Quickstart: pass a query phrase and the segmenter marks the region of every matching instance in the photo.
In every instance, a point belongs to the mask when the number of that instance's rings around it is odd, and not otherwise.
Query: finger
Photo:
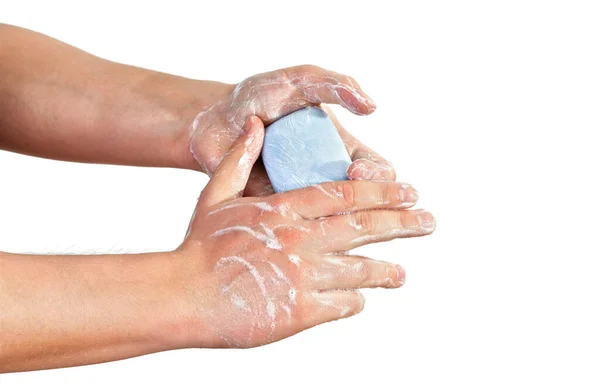
[[[352,316],[357,314],[363,310],[365,301],[363,296],[358,290],[330,290],[328,291],[314,291],[307,300],[309,307],[304,323],[307,328],[331,321]]]
[[[374,102],[358,85],[355,80],[350,77],[318,67],[309,65],[303,65],[261,74],[249,78],[239,83],[234,92],[234,103],[239,99],[244,107],[237,108],[231,119],[240,125],[248,109],[268,124],[281,117],[308,105],[312,105],[324,103],[339,104],[355,114],[363,115],[372,113],[376,107]]]
[[[347,289],[372,288],[380,287],[387,288],[397,288],[403,285],[405,280],[405,271],[401,266],[364,257],[356,256],[324,255],[326,256],[319,257],[315,265],[311,267],[309,278],[308,285],[314,289],[324,290]]]
[[[435,230],[436,223],[432,214],[422,210],[369,210],[343,215],[334,216],[312,221],[309,225],[315,225],[308,228],[313,232],[319,231],[323,239],[315,242],[317,249],[326,253],[350,250],[367,244],[392,240],[392,239],[422,236],[430,234]]]
[[[340,136],[343,140],[353,162],[347,169],[347,175],[350,180],[382,180],[393,181],[397,178],[392,164],[384,158],[363,144],[347,131],[341,124],[333,112],[327,106],[322,106],[336,127]]]
[[[350,180],[361,180],[384,181],[384,180],[393,181],[396,177],[394,167],[385,160],[373,152],[371,153],[367,153],[370,159],[360,157],[356,156],[352,157],[353,163],[347,168],[347,175]],[[379,157],[378,162],[371,160],[377,157]]]
[[[290,203],[297,213],[306,218],[312,219],[367,209],[385,208],[390,209],[405,209],[415,205],[418,198],[418,193],[412,186],[404,183],[392,182],[345,181],[329,182],[277,194],[272,198],[280,198]]]
[[[215,173],[203,191],[199,202],[206,206],[212,206],[228,200],[240,197],[247,183],[253,165],[259,156],[261,150],[264,137],[264,127],[262,121],[256,116],[248,117],[244,126],[244,132],[235,142],[220,164]]]
[[[288,68],[284,72],[298,91],[302,94],[302,98],[312,103],[338,104],[355,114],[363,115],[372,113],[376,108],[374,101],[362,90],[354,79],[348,76],[331,71],[315,66],[307,66],[303,66]]]

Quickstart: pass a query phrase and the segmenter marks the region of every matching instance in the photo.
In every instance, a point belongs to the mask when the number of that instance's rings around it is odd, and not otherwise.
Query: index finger
[[[415,205],[418,199],[418,193],[411,185],[399,182],[346,181],[328,182],[277,194],[270,198],[279,198],[290,204],[298,214],[308,219],[312,219],[369,209],[406,209]]]

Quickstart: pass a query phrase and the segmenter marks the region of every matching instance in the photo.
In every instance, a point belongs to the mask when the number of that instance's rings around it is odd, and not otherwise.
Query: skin
[[[69,161],[162,167],[172,167],[199,170],[211,175],[224,155],[240,133],[245,119],[251,115],[258,115],[266,124],[304,106],[325,103],[339,104],[358,115],[370,114],[376,106],[351,77],[309,65],[288,68],[253,76],[237,84],[194,80],[112,62],[94,56],[42,34],[0,23],[0,149],[41,157]],[[329,111],[354,162],[348,169],[350,179],[395,180],[395,173],[390,163],[358,141],[344,129]],[[253,171],[247,195],[265,195],[273,192],[263,167],[259,162]]]
[[[338,254],[365,244],[403,237],[419,236],[431,233],[435,225],[430,212],[399,210],[416,204],[417,194],[411,186],[394,182],[375,183],[364,181],[334,182],[269,196],[240,198],[250,175],[250,169],[260,154],[264,133],[261,120],[251,116],[246,123],[246,136],[238,139],[210,183],[202,192],[186,239],[180,250],[208,254],[202,261],[203,269],[212,270],[210,285],[215,296],[210,306],[217,310],[202,310],[203,322],[213,336],[213,345],[217,347],[253,347],[281,339],[318,324],[356,314],[363,309],[364,299],[356,289],[368,287],[396,288],[404,284],[405,272],[400,266],[365,258]]]
[[[183,243],[173,251],[161,253],[81,256],[0,254],[0,372],[24,371],[104,362],[165,350],[193,347],[254,347],[279,340],[319,324],[360,313],[365,302],[358,289],[379,287],[398,288],[405,282],[405,271],[399,266],[344,253],[369,243],[430,234],[436,227],[431,213],[409,209],[417,202],[417,192],[412,186],[392,181],[395,177],[392,165],[357,141],[334,120],[354,162],[348,170],[351,181],[328,183],[274,195],[258,159],[262,146],[265,124],[306,104],[339,103],[356,114],[372,113],[374,105],[351,78],[311,66],[296,67],[254,76],[236,85],[192,80],[109,62],[34,32],[0,24],[0,148],[31,155],[71,161],[185,168],[205,171],[212,178],[201,194]]]
[[[417,196],[412,186],[395,182],[348,181],[330,183],[263,197],[241,197],[262,146],[264,128],[260,118],[250,117],[241,136],[235,143],[200,196],[184,242],[174,251],[165,253],[91,256],[47,256],[0,254],[0,289],[2,341],[0,351],[0,372],[19,371],[97,363],[170,349],[194,347],[254,347],[279,340],[321,323],[351,316],[363,310],[364,300],[358,289],[378,287],[397,288],[404,283],[405,273],[401,266],[340,253],[368,243],[429,234],[436,228],[432,215],[426,211],[404,209],[415,204]]]

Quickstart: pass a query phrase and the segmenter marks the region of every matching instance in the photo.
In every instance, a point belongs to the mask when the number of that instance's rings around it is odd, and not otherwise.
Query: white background
[[[596,1],[364,1],[360,2],[262,1],[164,1],[151,5],[128,2],[0,1],[0,21],[38,30],[105,58],[195,78],[237,82],[252,74],[307,62],[354,76],[379,105],[375,115],[359,118],[336,107],[340,119],[349,130],[394,162],[400,180],[413,183],[421,193],[420,207],[433,211],[438,221],[438,230],[430,237],[396,241],[362,249],[362,254],[400,263],[407,269],[407,284],[398,291],[366,291],[367,305],[362,315],[321,326],[275,344],[251,350],[179,350],[94,366],[1,376],[1,383],[34,382],[197,381],[324,382],[366,381],[407,382],[600,382],[600,284],[598,132],[600,125],[600,13]],[[0,249],[15,252],[119,252],[173,249],[182,239],[197,196],[207,177],[190,171],[62,163],[0,152]]]

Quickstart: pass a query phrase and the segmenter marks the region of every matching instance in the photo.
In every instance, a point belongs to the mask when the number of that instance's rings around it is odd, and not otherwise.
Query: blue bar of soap
[[[266,128],[262,157],[267,173],[275,191],[282,192],[325,182],[348,180],[346,170],[352,162],[334,124],[325,111],[317,107],[306,107],[281,118]]]

